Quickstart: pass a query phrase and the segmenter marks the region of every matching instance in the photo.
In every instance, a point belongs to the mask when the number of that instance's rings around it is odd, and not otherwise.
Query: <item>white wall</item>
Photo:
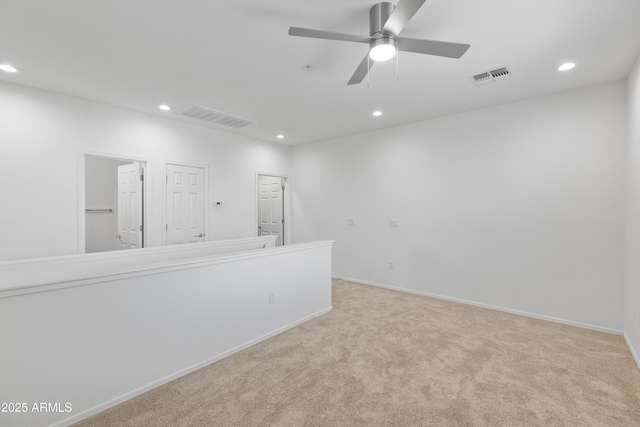
[[[294,147],[292,163],[295,180],[293,231],[295,241],[334,239],[333,272],[335,276],[488,305],[607,330],[622,331],[623,278],[627,119],[625,82],[617,82],[474,111],[380,131]],[[390,217],[400,219],[400,228],[388,227]],[[347,225],[348,217],[355,217],[355,226]],[[389,270],[388,261],[395,263],[395,270]]]
[[[627,223],[624,304],[624,334],[640,367],[640,57],[628,78],[629,153],[628,158],[629,172],[628,176],[627,209]]]
[[[4,243],[0,247],[0,261],[78,253],[79,213],[78,153],[82,152],[149,159],[147,179],[151,179],[151,191],[147,198],[147,242],[149,246],[158,246],[163,240],[164,179],[163,170],[165,161],[209,166],[209,202],[222,201],[224,206],[217,208],[209,206],[209,232],[207,240],[252,236],[256,234],[256,217],[255,172],[259,170],[288,176],[290,167],[290,147],[264,142],[204,127],[139,113],[26,87],[0,82],[0,194],[3,204],[0,232]]]
[[[223,201],[223,208],[209,207],[209,240],[255,235],[255,170],[293,176],[295,183],[293,233],[296,242],[334,238],[334,275],[546,316],[607,329],[623,330],[623,225],[625,192],[627,120],[625,83],[619,82],[489,108],[390,129],[297,147],[291,152],[289,147],[266,143],[199,126],[168,120],[34,89],[0,82],[0,192],[3,201],[0,260],[7,260],[76,253],[78,248],[78,151],[148,159],[153,181],[148,221],[151,246],[162,243],[163,166],[166,161],[209,165],[209,202]],[[629,79],[632,111],[637,111],[637,70]],[[633,267],[628,263],[627,295],[633,291]],[[401,228],[388,228],[388,218],[399,218]],[[638,306],[626,309],[627,317],[638,316]],[[630,124],[637,142],[637,119]],[[634,240],[629,239],[630,257],[634,257]],[[347,217],[356,217],[355,226],[347,226]],[[396,270],[388,270],[388,262],[393,260]],[[634,224],[630,220],[629,233],[633,236]],[[632,155],[631,181],[635,175]]]

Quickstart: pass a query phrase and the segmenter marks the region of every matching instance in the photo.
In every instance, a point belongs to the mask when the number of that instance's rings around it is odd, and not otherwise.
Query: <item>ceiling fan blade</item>
[[[370,43],[372,40],[372,38],[368,36],[361,36],[346,34],[318,30],[295,27],[290,27],[288,34],[292,36],[315,38],[324,39],[343,41],[355,42],[362,43]]]
[[[402,51],[433,55],[458,59],[469,49],[470,45],[466,44],[447,42],[427,40],[404,38],[396,38],[398,50]]]
[[[397,36],[404,28],[409,21],[426,1],[427,0],[400,0],[388,19],[383,26],[383,31],[392,33]]]
[[[357,84],[361,83],[364,78],[367,74],[369,70],[373,65],[375,61],[369,59],[369,53],[368,53],[361,62],[347,84],[350,85]]]

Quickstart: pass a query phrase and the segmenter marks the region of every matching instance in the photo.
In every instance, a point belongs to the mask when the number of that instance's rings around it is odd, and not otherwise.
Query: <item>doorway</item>
[[[82,204],[84,212],[81,227],[82,244],[79,253],[89,253],[141,248],[145,246],[144,231],[144,188],[143,181],[146,162],[137,160],[84,154]]]
[[[277,235],[276,246],[284,245],[285,240],[284,195],[286,178],[279,176],[275,176],[258,174],[257,178],[258,198],[258,236]]]

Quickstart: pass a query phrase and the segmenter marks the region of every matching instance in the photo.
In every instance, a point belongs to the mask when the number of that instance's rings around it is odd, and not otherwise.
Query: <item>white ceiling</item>
[[[459,60],[402,52],[399,57],[399,82],[394,60],[372,67],[369,84],[347,86],[347,81],[368,50],[368,45],[288,36],[288,27],[295,26],[368,36],[368,11],[376,0],[141,0],[0,0],[0,63],[11,63],[22,71],[17,74],[0,73],[0,79],[178,120],[194,121],[181,118],[178,113],[194,103],[258,122],[240,129],[198,122],[204,125],[264,140],[294,145],[398,125],[482,107],[625,78],[640,53],[640,0],[428,0],[402,32],[402,36],[471,44],[471,49]],[[510,78],[481,87],[474,86],[469,76],[507,65],[513,74]],[[578,64],[573,71],[561,73],[554,69],[566,60]],[[162,112],[156,107],[163,102],[174,106],[174,111]],[[384,114],[376,119],[371,114],[377,108]],[[274,138],[279,132],[286,136],[281,141]],[[302,69],[307,64],[314,66],[312,72]]]

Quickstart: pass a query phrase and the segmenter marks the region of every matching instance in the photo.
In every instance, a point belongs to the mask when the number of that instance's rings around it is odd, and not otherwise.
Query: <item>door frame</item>
[[[167,244],[167,197],[167,183],[168,185],[167,176],[167,165],[183,166],[186,167],[199,168],[204,170],[204,201],[203,205],[204,211],[203,215],[204,225],[204,241],[208,241],[208,237],[210,237],[209,226],[209,166],[207,165],[191,163],[187,163],[178,161],[165,161],[163,164],[163,168],[162,172],[163,176],[163,192],[162,196],[163,200],[162,223],[162,243],[165,247]]]
[[[255,171],[255,207],[254,224],[256,235],[260,236],[258,227],[259,219],[260,192],[259,181],[260,176],[267,176],[279,178],[282,178],[285,188],[283,195],[284,199],[283,218],[285,221],[283,229],[283,235],[282,246],[292,243],[291,234],[291,185],[291,181],[288,175],[263,171]]]
[[[148,247],[148,222],[147,207],[149,206],[148,199],[151,194],[151,179],[150,179],[152,167],[150,158],[109,153],[79,150],[77,153],[77,175],[78,179],[77,183],[78,195],[78,254],[82,254],[86,253],[86,230],[85,211],[86,207],[85,192],[85,157],[95,157],[113,160],[132,162],[140,162],[143,166],[145,178],[142,184],[143,188],[143,198],[142,202],[143,210],[143,215],[142,219],[145,229],[143,232],[143,246]]]

